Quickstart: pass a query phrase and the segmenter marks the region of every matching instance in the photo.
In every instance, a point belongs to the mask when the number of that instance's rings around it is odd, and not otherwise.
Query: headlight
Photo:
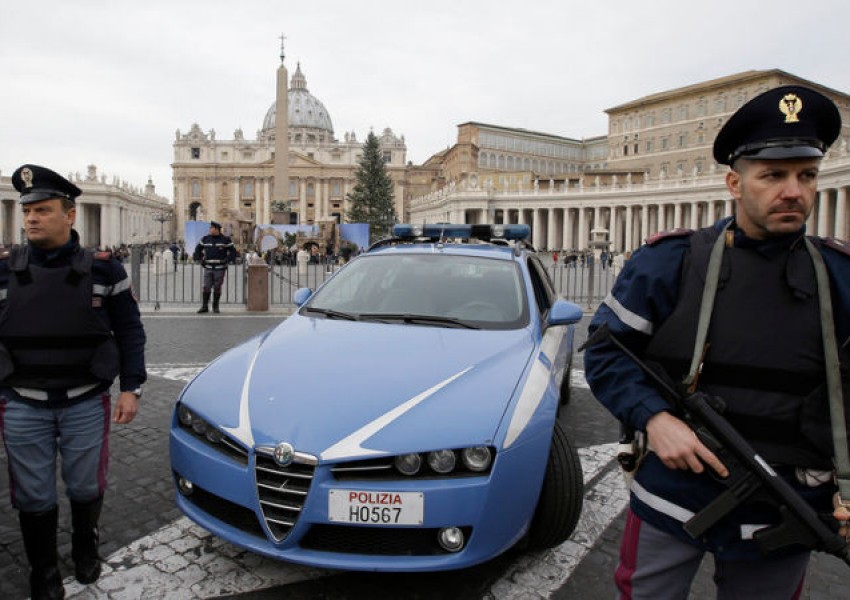
[[[488,447],[482,446],[467,448],[462,451],[462,461],[466,468],[472,471],[481,472],[488,469],[492,460],[492,456]]]
[[[206,437],[209,441],[213,443],[217,443],[221,442],[224,436],[219,430],[211,426],[209,426],[206,432]]]
[[[454,469],[456,462],[456,458],[454,452],[451,450],[440,450],[428,453],[428,464],[433,471],[440,474],[446,474],[450,472]]]
[[[185,405],[181,403],[178,407],[178,416],[180,423],[187,427],[191,426],[193,419],[193,414]]]
[[[194,418],[192,425],[192,429],[199,435],[204,435],[209,427],[206,422],[199,418]]]
[[[402,455],[396,457],[394,461],[395,466],[398,471],[405,475],[411,476],[416,474],[421,467],[422,459],[420,455],[415,453]]]

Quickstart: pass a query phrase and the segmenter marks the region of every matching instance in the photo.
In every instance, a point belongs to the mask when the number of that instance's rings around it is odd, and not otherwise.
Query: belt
[[[27,399],[41,401],[46,401],[50,398],[48,390],[30,388],[14,387],[15,392]],[[72,400],[80,397],[94,389],[101,384],[95,383],[64,390],[68,400]]]

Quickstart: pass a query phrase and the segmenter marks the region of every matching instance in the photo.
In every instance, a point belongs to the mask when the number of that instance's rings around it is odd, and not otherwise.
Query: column
[[[547,213],[547,236],[546,245],[551,250],[559,249],[561,242],[557,238],[557,231],[555,215],[555,210],[551,208],[545,209]]]
[[[699,229],[699,203],[695,202],[690,204],[690,219],[689,228],[694,230]]]
[[[676,202],[674,205],[673,228],[680,228],[683,226],[682,217],[682,206],[681,202]]]
[[[633,244],[634,224],[633,206],[627,206],[625,213],[625,235],[623,251],[630,251],[634,248]]]
[[[837,188],[836,205],[836,214],[835,237],[843,240],[847,240],[850,229],[850,223],[848,223],[848,189],[846,186]]]
[[[817,204],[818,208],[817,223],[817,230],[814,235],[825,237],[830,236],[829,219],[829,207],[831,200],[831,195],[829,190],[821,190],[817,195]]]
[[[641,213],[640,234],[636,246],[640,246],[647,237],[649,237],[649,208],[647,204],[643,204],[641,207]]]
[[[579,220],[578,243],[577,250],[581,251],[588,248],[586,213],[586,209],[582,208],[579,208]]]
[[[571,209],[565,208],[563,212],[563,234],[562,238],[563,240],[562,244],[565,249],[569,249],[574,247],[574,239],[572,227],[572,220],[570,217],[571,213]]]
[[[205,179],[207,186],[206,193],[202,194],[208,199],[209,214],[207,216],[207,220],[210,221],[214,220],[218,221],[220,217],[218,213],[218,204],[216,196],[215,183],[215,177],[209,177]]]
[[[306,187],[307,183],[305,179],[300,179],[299,184],[299,224],[305,223],[307,219],[307,198]]]
[[[617,211],[615,206],[611,206],[609,213],[609,239],[611,243],[609,247],[610,250],[618,250],[618,244],[617,235],[618,231],[617,222]]]

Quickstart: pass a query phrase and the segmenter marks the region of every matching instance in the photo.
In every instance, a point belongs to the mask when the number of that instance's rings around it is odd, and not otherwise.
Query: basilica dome
[[[332,139],[333,133],[333,126],[327,110],[321,101],[308,92],[306,85],[306,79],[301,71],[299,62],[296,70],[291,79],[291,86],[288,91],[288,105],[289,129],[318,130],[327,132]],[[261,131],[264,136],[273,136],[276,122],[276,102],[274,102],[266,113]]]

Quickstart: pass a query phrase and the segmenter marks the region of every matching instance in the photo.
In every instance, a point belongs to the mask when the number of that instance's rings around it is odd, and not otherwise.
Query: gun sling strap
[[[826,371],[837,485],[842,503],[850,503],[850,453],[848,446],[844,404],[840,374],[840,368],[828,274],[821,253],[809,239],[804,237],[805,246],[813,262],[816,278],[820,312]],[[712,248],[701,303],[693,356],[689,373],[684,382],[691,392],[695,391],[697,379],[706,350],[706,340],[720,275],[724,247],[732,240],[731,220],[719,235]]]

